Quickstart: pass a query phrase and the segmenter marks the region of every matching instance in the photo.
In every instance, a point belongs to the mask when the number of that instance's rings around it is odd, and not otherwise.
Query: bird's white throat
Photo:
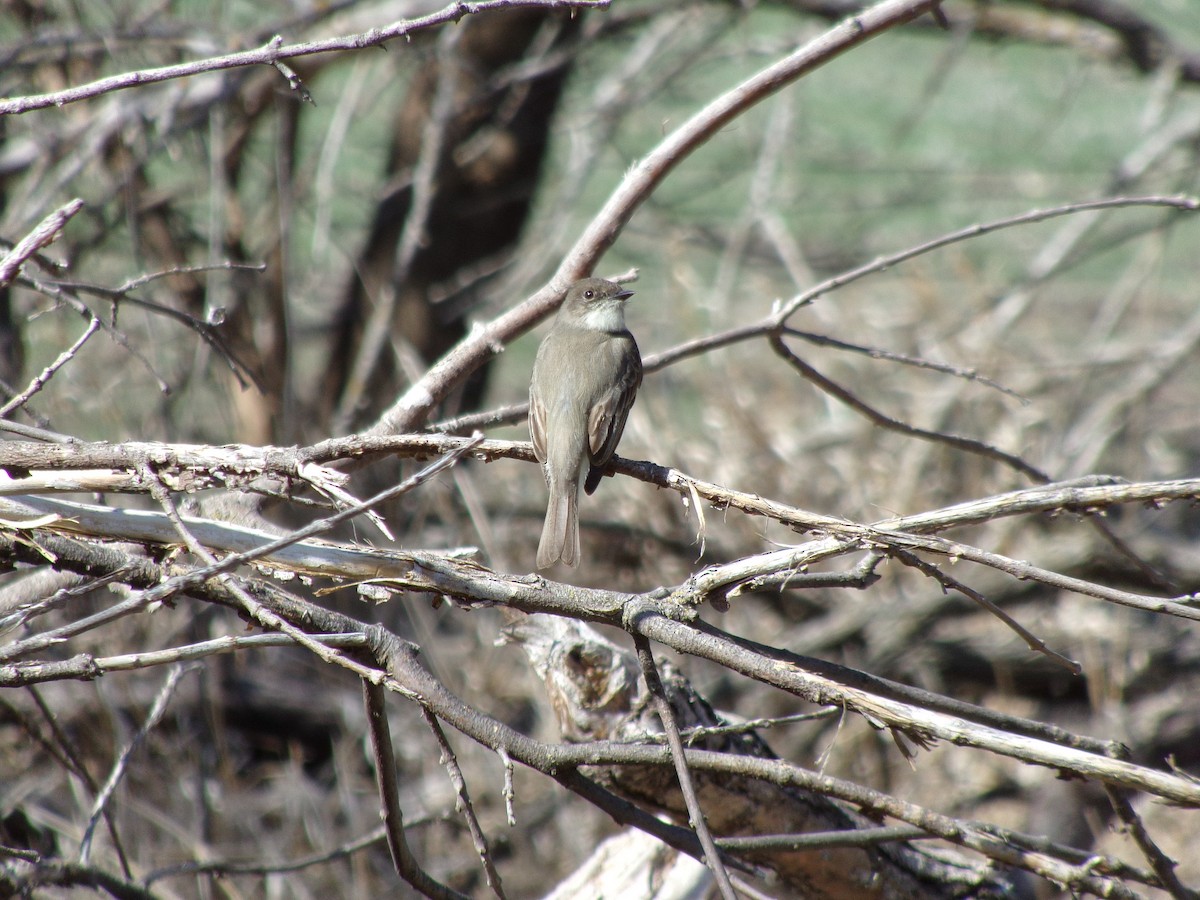
[[[618,301],[613,301],[600,304],[586,310],[581,318],[583,327],[594,330],[612,333],[624,331],[626,327],[623,302]]]

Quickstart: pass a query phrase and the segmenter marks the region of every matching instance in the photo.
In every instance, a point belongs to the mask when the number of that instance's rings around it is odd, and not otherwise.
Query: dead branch
[[[388,41],[408,36],[418,31],[458,21],[464,16],[513,7],[586,8],[605,8],[610,0],[479,0],[471,3],[455,2],[434,13],[358,34],[285,45],[279,35],[260,48],[181,64],[125,73],[76,87],[34,96],[0,99],[0,116],[19,114],[49,107],[57,107],[120,90],[212,72],[258,65],[276,66],[284,61],[322,53],[357,50],[381,45]]]

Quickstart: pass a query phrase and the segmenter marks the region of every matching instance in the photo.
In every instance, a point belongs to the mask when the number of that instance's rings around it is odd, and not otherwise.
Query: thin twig
[[[80,865],[88,865],[94,830],[123,776],[133,753],[162,718],[181,678],[193,669],[185,666],[176,666],[168,674],[143,724],[122,751],[94,802],[91,814],[79,848],[78,861]]]
[[[81,757],[75,744],[36,687],[29,685],[28,692],[36,704],[57,744],[57,749],[61,754],[60,760],[71,773],[79,778],[94,796],[100,794],[101,788],[95,781]],[[109,835],[125,877],[130,879],[133,875],[128,856],[113,816],[106,805],[102,812]]]
[[[1194,594],[1175,598],[1161,598],[1121,590],[1059,573],[959,542],[933,536],[915,535],[903,535],[888,532],[882,535],[881,548],[892,550],[902,547],[927,550],[954,560],[968,560],[996,569],[1020,580],[1028,580],[1140,610],[1167,614],[1194,621],[1200,621],[1200,607]]]
[[[107,585],[119,582],[125,572],[115,572],[96,579],[81,579],[56,589],[53,593],[35,600],[22,600],[10,606],[0,614],[0,636],[64,605],[71,599],[84,596]],[[11,589],[14,585],[8,585],[6,589]]]
[[[870,847],[888,843],[927,839],[935,837],[923,829],[909,825],[898,825],[814,833],[745,836],[717,838],[717,843],[721,848],[732,851],[746,851],[776,849],[793,850],[816,850],[843,847]]]
[[[838,708],[830,706],[811,713],[805,713],[782,716],[757,718],[719,726],[694,726],[681,731],[681,737],[690,747],[693,743],[715,736],[746,734],[779,726],[826,719],[841,713]]]
[[[19,394],[15,396],[7,403],[0,407],[0,418],[4,418],[27,402],[48,383],[55,373],[74,357],[90,337],[100,329],[102,323],[95,315],[91,315],[86,330],[68,349],[64,351],[40,373],[32,379],[29,385]]]
[[[665,732],[681,790],[689,815],[689,823],[696,833],[704,850],[704,861],[713,875],[718,889],[725,900],[737,900],[719,851],[707,824],[687,763],[677,723],[658,671],[648,639],[638,632],[633,632],[633,640],[643,675]]]
[[[412,171],[409,203],[395,256],[395,262],[384,283],[378,286],[377,296],[371,297],[371,312],[364,326],[362,339],[330,426],[334,434],[344,432],[361,403],[363,394],[371,388],[372,378],[384,346],[395,330],[393,319],[400,292],[407,283],[417,253],[428,241],[428,224],[436,195],[436,181],[445,153],[448,133],[455,107],[461,62],[457,50],[464,29],[450,28],[442,31],[437,42],[437,82],[429,112],[423,126],[418,156]]]
[[[44,427],[34,427],[7,420],[0,420],[0,431],[7,432],[18,435],[24,438],[54,444],[71,444],[84,443],[77,438],[51,431]]]
[[[51,662],[25,661],[13,666],[0,665],[0,687],[32,686],[38,683],[68,679],[93,680],[107,673],[139,670],[197,660],[256,647],[272,647],[295,646],[298,642],[288,634],[280,632],[237,636],[226,636],[194,644],[161,650],[102,657],[81,653],[66,659]],[[325,647],[343,649],[361,648],[366,644],[363,634],[308,634],[313,643]]]
[[[287,862],[271,863],[248,863],[226,860],[184,863],[152,871],[145,875],[143,881],[147,886],[165,878],[206,874],[223,876],[234,875],[269,875],[293,872],[343,858],[370,847],[385,839],[384,826],[380,826],[369,833],[333,849]],[[436,820],[432,817],[426,817],[420,824]]]
[[[85,294],[102,298],[114,304],[132,305],[177,321],[196,333],[223,360],[242,386],[252,383],[261,388],[257,373],[241,360],[220,331],[221,318],[215,315],[210,322],[179,309],[135,296],[132,292],[156,281],[174,276],[226,271],[263,272],[267,267],[261,263],[238,263],[227,261],[219,263],[202,265],[181,265],[138,275],[115,287],[109,287],[92,283],[59,279],[51,280],[28,279],[28,287],[45,292],[51,289],[76,294]]]
[[[872,358],[946,374],[974,382],[1011,397],[1027,405],[1029,400],[1013,390],[981,374],[974,368],[957,366],[874,347],[865,346],[798,329],[789,326],[782,329],[783,333],[800,339],[817,346],[830,347],[849,352],[864,354]]]
[[[444,731],[436,715],[425,706],[420,705],[419,709],[427,725],[432,732],[441,754],[440,762],[445,766],[458,799],[456,806],[465,819],[477,854],[483,866],[488,884],[494,894],[502,900],[505,896],[499,873],[496,869],[488,843],[475,811],[468,792],[465,777]]]
[[[111,322],[101,318],[102,326],[109,337],[140,363],[156,382],[159,392],[166,395],[171,393],[171,386],[157,371],[146,355],[132,343],[126,335]],[[56,300],[60,301],[85,317],[91,317],[93,313],[84,302],[77,297],[71,289],[61,287],[53,282],[44,282],[31,278],[24,278],[22,283]]]
[[[81,199],[74,199],[51,213],[31,232],[19,241],[5,257],[0,260],[0,287],[7,285],[15,278],[21,267],[27,260],[40,250],[57,240],[68,222],[82,209],[84,204]]]
[[[515,797],[514,778],[514,765],[511,757],[504,748],[500,747],[496,751],[504,769],[504,777],[502,793],[505,803],[506,820],[510,827],[515,827],[517,823],[514,806]]]
[[[129,879],[122,879],[100,868],[67,860],[49,859],[42,857],[26,878],[17,879],[15,883],[28,890],[16,890],[16,896],[29,895],[35,887],[45,894],[46,887],[88,888],[105,891],[108,895],[119,900],[159,900],[160,896]]]
[[[814,367],[800,359],[785,343],[780,335],[776,334],[769,339],[772,349],[807,380],[824,392],[836,398],[878,426],[910,436],[937,443],[941,443],[1000,462],[1024,474],[1039,483],[1047,483],[1052,480],[1049,475],[1017,456],[1006,452],[980,440],[916,427],[886,415],[863,401],[852,392],[819,372]]]
[[[1123,790],[1110,784],[1104,783],[1103,788],[1117,816],[1160,880],[1162,888],[1176,900],[1197,900],[1200,893],[1189,888],[1180,881],[1175,870],[1179,864],[1165,855],[1150,836],[1141,819],[1128,801]]]
[[[456,22],[466,15],[516,7],[573,8],[606,8],[610,0],[481,0],[466,2],[459,0],[433,13],[357,34],[286,45],[274,38],[261,48],[191,62],[123,73],[71,88],[42,94],[0,100],[0,116],[23,113],[53,106],[57,107],[123,89],[211,72],[257,65],[274,65],[283,60],[327,52],[356,50],[380,45],[423,29]]]
[[[436,900],[467,900],[466,896],[437,881],[422,868],[407,843],[402,810],[399,803],[395,758],[387,718],[386,691],[378,684],[363,678],[362,685],[369,725],[369,733],[383,807],[381,812],[388,844],[397,873],[420,893]]]
[[[797,310],[823,295],[854,282],[868,275],[880,272],[906,261],[953,244],[1004,229],[1040,222],[1059,217],[1116,208],[1144,206],[1155,206],[1190,212],[1200,210],[1200,198],[1183,195],[1172,196],[1153,195],[1137,197],[1113,197],[1067,204],[1041,210],[1036,210],[984,223],[974,224],[889,255],[880,257],[854,269],[836,275],[806,290],[780,306],[774,317],[776,327],[783,327]]]
[[[984,595],[909,551],[898,551],[891,554],[896,558],[939,582],[945,590],[953,590],[971,599],[996,617],[1021,637],[1031,649],[1044,655],[1073,674],[1079,676],[1082,672],[1081,664],[1050,648],[1043,642]]]

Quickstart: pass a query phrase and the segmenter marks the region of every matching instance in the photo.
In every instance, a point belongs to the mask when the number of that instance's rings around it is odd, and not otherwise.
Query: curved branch
[[[820,297],[873,274],[878,274],[904,262],[948,246],[1012,227],[1033,224],[1068,215],[1131,207],[1161,207],[1180,212],[1200,211],[1200,198],[1184,195],[1176,196],[1148,195],[1144,196],[1117,196],[1038,209],[986,222],[979,222],[882,256],[828,278],[793,296],[759,321],[687,341],[674,347],[643,357],[645,373],[657,371],[680,361],[718,349],[781,332],[807,340],[861,352],[866,349],[828,338],[797,331],[787,323],[791,316]],[[451,433],[519,421],[528,411],[527,403],[521,402],[495,410],[463,416],[437,425],[436,431]],[[871,355],[886,356],[900,363],[938,369],[1004,390],[971,370],[959,369],[872,350]]]
[[[550,281],[526,301],[476,330],[444,356],[388,410],[367,434],[380,435],[412,430],[423,422],[436,404],[465,377],[502,351],[505,344],[532,327],[556,307],[569,284],[590,272],[636,210],[674,169],[723,127],[761,101],[844,52],[900,24],[912,20],[935,6],[937,0],[884,0],[842,23],[718,97],[680,126],[631,168],[623,180],[571,249]]]

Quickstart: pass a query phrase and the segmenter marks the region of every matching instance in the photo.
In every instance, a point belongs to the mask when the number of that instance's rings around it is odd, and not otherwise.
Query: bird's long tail
[[[578,487],[577,483],[573,485],[551,485],[550,498],[538,549],[536,561],[539,569],[549,568],[560,558],[568,567],[577,565],[580,554],[577,511],[577,501]]]

